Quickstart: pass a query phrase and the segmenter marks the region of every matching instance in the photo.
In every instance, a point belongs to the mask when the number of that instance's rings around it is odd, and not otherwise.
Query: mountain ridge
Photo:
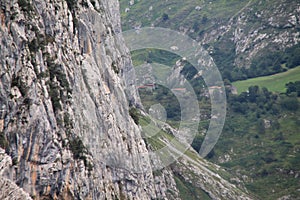
[[[286,0],[276,1],[272,0],[264,1],[259,0],[229,1],[215,0],[217,1],[201,1],[189,0],[188,2],[168,1],[164,2],[148,1],[135,1],[131,4],[126,0],[121,0],[121,5],[122,27],[125,30],[147,26],[164,27],[179,31],[188,35],[201,43],[214,59],[224,78],[231,81],[271,74],[280,72],[285,69],[281,65],[288,62],[288,68],[299,66],[300,62],[297,55],[299,52],[298,47],[292,58],[287,58],[281,52],[298,44],[300,40],[299,30],[300,24],[299,18],[300,4],[295,1]],[[268,57],[263,61],[260,59],[264,57]],[[163,16],[168,16],[164,21]],[[290,51],[289,55],[293,55]]]

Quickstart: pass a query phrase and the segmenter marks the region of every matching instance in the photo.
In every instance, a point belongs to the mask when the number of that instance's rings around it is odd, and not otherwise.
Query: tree
[[[197,32],[199,31],[199,26],[200,28],[199,24],[200,23],[196,20],[193,25],[193,29],[196,33]]]
[[[296,93],[299,98],[300,96],[300,81],[295,81],[297,82],[290,82],[286,84],[287,91],[286,92],[287,94]]]
[[[295,83],[291,82],[290,82],[286,84],[287,91],[285,92],[288,94],[293,93],[291,92],[296,92],[296,88],[297,90]]]
[[[162,16],[162,20],[165,21],[167,21],[169,18],[168,14],[164,13]]]
[[[257,124],[257,129],[258,133],[263,134],[265,133],[265,123],[263,119],[260,119]]]
[[[205,14],[202,18],[201,23],[203,24],[207,23],[208,19],[206,15]]]
[[[257,86],[251,86],[248,88],[249,92],[249,98],[250,102],[255,102],[257,97],[259,94],[259,87]]]
[[[237,102],[233,104],[232,107],[232,108],[234,112],[238,112],[243,114],[247,114],[246,113],[248,109],[247,103],[243,103]]]
[[[285,98],[281,99],[280,104],[282,108],[290,111],[294,111],[298,110],[299,106],[299,105],[298,101],[296,97],[283,97]]]
[[[193,141],[191,145],[198,153],[200,149],[203,141],[203,137],[202,136],[198,134],[198,136],[197,134]]]

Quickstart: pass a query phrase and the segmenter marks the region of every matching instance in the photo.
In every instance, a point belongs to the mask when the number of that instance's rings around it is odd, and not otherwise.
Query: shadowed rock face
[[[4,199],[23,200],[31,200],[31,199],[28,193],[27,193],[17,186],[15,183],[8,179],[1,177],[0,182],[0,199]],[[1,147],[0,150],[0,176],[1,176],[5,169],[9,167],[12,163],[10,156],[9,157]]]
[[[3,112],[1,127],[5,136],[7,153],[12,157],[13,165],[10,169],[5,171],[4,176],[15,182],[32,196],[38,199],[47,198],[70,199],[77,198],[90,199],[119,198],[123,195],[132,198],[137,196],[141,199],[146,199],[156,195],[151,187],[153,180],[150,166],[146,159],[142,164],[145,169],[145,174],[136,174],[112,168],[108,162],[109,157],[114,151],[125,154],[129,158],[140,152],[147,152],[139,130],[129,115],[128,108],[129,103],[124,92],[126,87],[123,78],[132,68],[128,52],[122,40],[117,34],[120,30],[117,1],[104,1],[92,3],[88,1],[1,1],[1,84],[1,105]],[[135,90],[126,94],[132,104],[138,103]],[[130,85],[129,90],[135,86]]]
[[[32,198],[25,192],[14,183],[10,180],[3,178],[0,181],[0,185],[1,189],[0,194],[0,198],[3,199],[21,200],[31,200]]]
[[[122,37],[118,34],[121,30],[118,9],[118,1],[112,0],[91,1],[55,0],[32,1],[28,0],[1,0],[0,15],[1,22],[0,31],[0,126],[1,136],[0,145],[6,152],[1,159],[0,199],[6,195],[11,199],[30,199],[29,195],[34,199],[153,199],[157,198],[180,199],[171,168],[167,168],[154,177],[148,156],[148,151],[141,136],[140,130],[129,114],[129,105],[138,106],[140,103],[134,83],[134,76],[130,58]],[[205,184],[204,190],[216,190],[221,187],[233,191],[234,186],[225,181],[218,183],[211,181],[211,187]],[[195,161],[204,167],[195,170],[209,179],[215,176],[205,168],[205,163],[200,159]],[[214,198],[222,198],[222,193],[208,192]],[[226,192],[231,194],[230,199],[237,199],[240,193]],[[180,161],[176,170],[184,174]],[[133,169],[144,172],[136,174]],[[215,185],[223,185],[216,189]]]

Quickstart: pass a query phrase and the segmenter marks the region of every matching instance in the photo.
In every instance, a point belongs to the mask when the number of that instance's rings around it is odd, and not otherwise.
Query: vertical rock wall
[[[43,1],[31,0],[7,0],[1,2],[0,14],[1,18],[0,39],[0,58],[1,66],[0,70],[1,136],[2,140],[1,145],[12,158],[12,166],[3,175],[14,182],[36,199],[117,199],[127,198],[148,199],[155,196],[153,181],[150,165],[146,158],[138,162],[131,162],[136,155],[143,153],[147,156],[147,151],[138,128],[129,115],[129,104],[136,104],[138,100],[135,90],[131,91],[132,83],[128,83],[128,92],[126,96],[124,78],[132,69],[128,52],[121,37],[117,35],[120,31],[120,24],[117,1],[99,1],[47,0]],[[127,156],[126,165],[141,164],[144,173],[137,174],[121,168],[112,161],[112,155],[118,157]]]

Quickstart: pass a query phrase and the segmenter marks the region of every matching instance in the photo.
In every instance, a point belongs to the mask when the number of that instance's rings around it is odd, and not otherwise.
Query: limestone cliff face
[[[189,168],[179,167],[185,163],[178,162],[173,169],[169,167],[156,174],[152,172],[147,149],[141,135],[140,129],[134,122],[129,113],[131,107],[139,106],[140,102],[134,85],[133,70],[128,51],[120,34],[121,31],[117,0],[42,0],[1,0],[0,5],[0,113],[0,145],[6,153],[0,151],[0,162],[1,190],[0,197],[14,199],[73,199],[180,199],[180,192],[176,185],[174,173],[182,176],[188,171],[193,171],[201,177],[195,185],[209,194],[214,199],[237,199],[243,193],[208,169],[201,159],[193,161],[204,167]],[[218,190],[227,191],[225,195]],[[188,176],[185,181],[190,181]]]
[[[121,37],[116,35],[120,30],[118,11],[117,1],[95,1],[51,0],[43,1],[17,0],[1,1],[1,15],[0,47],[1,69],[0,73],[1,125],[2,145],[11,157],[13,166],[2,175],[16,183],[36,199],[94,199],[131,198],[148,199],[156,196],[151,186],[153,181],[149,161],[139,162],[143,164],[144,174],[136,174],[113,168],[110,155],[114,152],[126,155],[130,166],[130,160],[136,153],[147,152],[138,128],[134,123],[129,114],[129,105],[138,102],[135,92],[130,92],[126,95],[124,91],[125,83],[122,78],[131,70],[130,59]]]
[[[27,193],[16,185],[15,183],[10,180],[3,177],[1,177],[0,182],[0,199],[4,199],[21,200],[31,200],[31,199],[28,193]],[[0,176],[1,176],[5,169],[9,166],[10,166],[12,161],[10,155],[9,157],[1,147],[0,149]]]

